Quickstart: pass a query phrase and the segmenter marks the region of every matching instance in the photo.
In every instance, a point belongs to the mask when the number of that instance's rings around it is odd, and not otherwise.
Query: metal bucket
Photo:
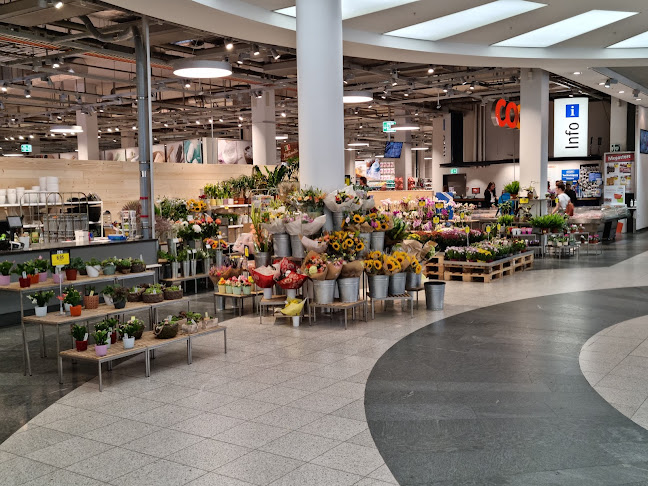
[[[172,262],[170,263],[171,273],[171,278],[176,280],[179,276],[180,265],[179,262]]]
[[[183,277],[189,277],[190,275],[190,269],[191,267],[189,259],[181,262],[182,266],[182,269]]]
[[[444,304],[445,282],[435,281],[429,281],[424,284],[426,299],[426,310],[443,310]]]
[[[197,260],[195,259],[191,259],[190,262],[190,267],[191,275],[194,276],[197,274]]]
[[[333,302],[334,298],[334,294],[336,286],[336,280],[322,280],[320,281],[313,281],[314,295],[314,300],[316,304],[329,304]]]
[[[333,230],[333,218],[332,213],[329,208],[325,206],[323,212],[324,210],[324,215],[326,215],[326,219],[325,223],[323,227],[323,231],[328,232],[334,231]]]
[[[167,241],[168,253],[172,255],[177,256],[177,246],[179,242],[179,238],[169,238],[171,239],[167,239]]]
[[[378,251],[384,251],[385,232],[372,232],[370,235],[370,242],[371,250]]]
[[[359,294],[359,287],[360,277],[353,277],[351,278],[345,278],[337,280],[341,302],[350,303],[357,302]]]
[[[214,256],[215,266],[219,268],[223,266],[223,251],[221,250],[217,250],[214,252]]]
[[[209,271],[211,267],[211,258],[208,257],[203,259],[203,273],[205,274],[209,274]]]
[[[292,257],[302,258],[305,256],[305,252],[304,247],[301,241],[301,235],[290,235],[290,241],[292,253]]]
[[[369,253],[371,246],[371,233],[359,233],[359,237],[362,241],[364,245],[364,249],[361,253],[360,251],[360,256],[363,256]]]
[[[418,274],[413,272],[407,272],[406,276],[406,290],[412,290],[417,289],[421,287],[422,277],[421,273]]]
[[[291,237],[286,233],[280,233],[278,234],[273,234],[272,237],[273,242],[274,254],[279,257],[291,257]]]
[[[377,299],[386,298],[388,294],[389,282],[389,276],[385,275],[374,275],[368,277],[369,289],[370,295],[373,299]]]
[[[389,295],[401,295],[405,293],[406,283],[406,273],[397,273],[389,277]]]
[[[336,212],[331,214],[333,214],[333,230],[336,231],[340,231],[342,228],[342,226],[345,216],[344,212]]]
[[[270,261],[270,252],[258,252],[254,254],[255,264],[257,269],[258,268],[269,265]]]

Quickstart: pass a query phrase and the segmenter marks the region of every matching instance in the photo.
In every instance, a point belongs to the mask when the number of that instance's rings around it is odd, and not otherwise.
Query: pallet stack
[[[434,256],[425,266],[425,275],[428,279],[433,280],[444,280],[444,253],[439,253]]]
[[[533,267],[534,259],[534,253],[530,251],[490,263],[472,262],[448,261],[444,261],[444,280],[449,281],[480,282],[488,283],[492,281]]]

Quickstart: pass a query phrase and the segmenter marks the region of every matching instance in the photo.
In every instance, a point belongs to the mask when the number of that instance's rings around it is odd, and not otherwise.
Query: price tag
[[[434,224],[438,224],[440,222],[440,218],[438,216],[434,216],[433,218],[433,222]]]
[[[70,262],[70,253],[62,250],[58,250],[57,252],[51,252],[51,261],[53,267],[60,266],[68,265]]]
[[[491,233],[492,229],[490,225],[487,225],[485,229],[485,230],[487,233]]]
[[[465,226],[464,228],[464,232],[467,234],[471,233],[470,232],[470,228],[469,226]]]
[[[245,244],[244,253],[245,257],[248,258],[249,258],[249,247],[246,245]]]
[[[466,216],[464,212],[461,212],[460,215],[460,219],[463,220],[464,220]]]
[[[529,198],[520,198],[519,201],[520,204],[528,204],[529,202]]]
[[[501,231],[501,225],[499,222],[497,225],[497,230],[498,232]]]
[[[557,196],[555,199],[555,203],[558,204],[559,203],[559,199]]]
[[[444,206],[442,202],[438,202],[435,204],[435,208],[439,209],[443,209]]]

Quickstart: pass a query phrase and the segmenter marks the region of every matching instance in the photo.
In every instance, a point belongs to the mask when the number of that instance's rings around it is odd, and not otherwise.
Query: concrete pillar
[[[412,151],[411,132],[407,131],[397,131],[394,135],[394,141],[399,142],[403,142],[403,145],[400,158],[395,165],[395,178],[403,178],[403,189],[407,191],[407,179],[413,175],[412,166],[414,157]],[[397,118],[395,120],[397,125],[405,125],[410,123],[404,118]]]
[[[356,151],[346,150],[345,153],[345,175],[350,175],[351,177],[352,183],[355,183],[355,169]]]
[[[549,95],[549,76],[547,72],[539,69],[522,69],[520,79],[521,88],[520,141],[520,175],[519,180],[521,188],[533,185],[537,193],[542,195],[546,192],[548,177],[547,173],[548,157]],[[541,205],[542,210],[546,212],[546,205]]]
[[[610,124],[610,145],[616,144],[620,145],[620,150],[623,151],[627,150],[627,102],[621,100],[617,98],[611,97]],[[609,151],[611,147],[604,147],[604,151]]]
[[[298,69],[299,117],[300,182],[301,187],[317,187],[325,191],[330,191],[341,187],[344,182],[344,132],[342,54],[342,31],[341,0],[331,0],[319,2],[311,0],[297,0],[297,65]]]
[[[83,133],[77,133],[78,153],[78,160],[99,160],[100,158],[98,135],[98,129],[97,114],[93,113],[92,115],[86,114],[80,111],[76,111],[76,123],[83,129]]]
[[[433,160],[428,162],[433,162],[428,166],[430,169],[427,173],[427,177],[432,179],[433,189],[434,192],[441,192],[443,189],[443,174],[447,172],[447,169],[442,168],[441,164],[449,163],[451,160],[451,141],[450,114],[445,114],[441,116],[434,118],[433,123],[432,144],[432,151],[426,151],[426,153],[431,153]]]
[[[274,90],[265,89],[261,91],[261,98],[253,94],[251,98],[252,143],[254,165],[273,165],[277,163],[275,108],[275,95]]]

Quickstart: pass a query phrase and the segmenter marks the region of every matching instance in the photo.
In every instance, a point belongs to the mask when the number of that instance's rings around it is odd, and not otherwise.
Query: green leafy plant
[[[32,261],[27,261],[23,263],[17,263],[13,269],[12,268],[12,273],[20,276],[24,273],[27,275],[32,274],[35,270],[34,266]]]
[[[85,269],[85,262],[79,257],[75,257],[70,259],[70,263],[63,268],[66,270],[75,270],[80,271]]]
[[[498,223],[499,223],[503,226],[509,226],[513,224],[516,218],[512,215],[504,214],[498,218]]]
[[[95,287],[96,286],[88,285],[86,286],[85,287],[85,295],[87,296],[96,295],[97,293]]]
[[[91,267],[97,266],[101,266],[101,261],[93,257],[90,260],[86,261],[86,266],[93,266]]]
[[[44,259],[40,257],[32,261],[35,270],[39,273],[46,272],[49,266],[49,261],[48,259]]]
[[[4,262],[0,262],[0,274],[6,276],[11,274],[11,271],[15,263],[7,261],[2,261]]]
[[[178,251],[178,261],[184,261],[189,260],[189,254],[187,250],[183,248],[182,250]]]
[[[127,288],[120,286],[115,286],[112,290],[110,295],[113,299],[114,302],[121,302],[126,300],[128,295],[129,291]]]
[[[159,294],[163,292],[164,288],[161,284],[154,284],[150,286],[143,292],[148,295]]]
[[[181,287],[177,285],[173,285],[165,288],[167,289],[165,290],[172,291],[177,291],[181,290]]]
[[[91,334],[97,346],[106,345],[108,341],[108,331],[104,330],[98,330]]]
[[[548,214],[550,215],[538,216],[530,219],[530,224],[534,227],[544,229],[560,229],[564,227],[566,223],[566,219],[563,215],[555,214]]]
[[[504,192],[509,194],[516,195],[518,194],[520,189],[520,185],[519,181],[513,181],[508,184],[504,186]]]
[[[50,291],[39,291],[26,297],[35,305],[39,307],[45,307],[54,296],[55,295],[53,291],[49,290]]]
[[[108,331],[113,327],[106,321],[108,320],[104,320],[99,322],[94,325],[95,331]]]
[[[143,260],[139,259],[132,259],[131,262],[131,266],[134,265],[145,265],[145,262]]]
[[[81,304],[82,300],[81,294],[74,288],[68,287],[64,295],[63,302],[72,306],[76,306]]]
[[[510,201],[506,201],[499,204],[498,206],[500,214],[505,215],[507,215],[511,214],[512,210],[512,204]]]
[[[130,320],[118,326],[118,333],[123,337],[126,333],[129,337],[133,337],[136,334],[141,331],[145,328],[144,322],[140,319],[133,317]]]
[[[132,265],[132,259],[130,258],[124,258],[126,259],[121,259],[116,262],[116,266],[119,268],[130,268]]]
[[[102,261],[101,262],[101,266],[105,267],[108,266],[112,265],[116,265],[116,261],[119,260],[115,257],[111,257]]]
[[[87,329],[86,326],[80,325],[75,325],[77,324],[73,325],[71,329],[71,333],[75,340],[77,341],[81,341],[85,340],[85,337],[87,333]]]

